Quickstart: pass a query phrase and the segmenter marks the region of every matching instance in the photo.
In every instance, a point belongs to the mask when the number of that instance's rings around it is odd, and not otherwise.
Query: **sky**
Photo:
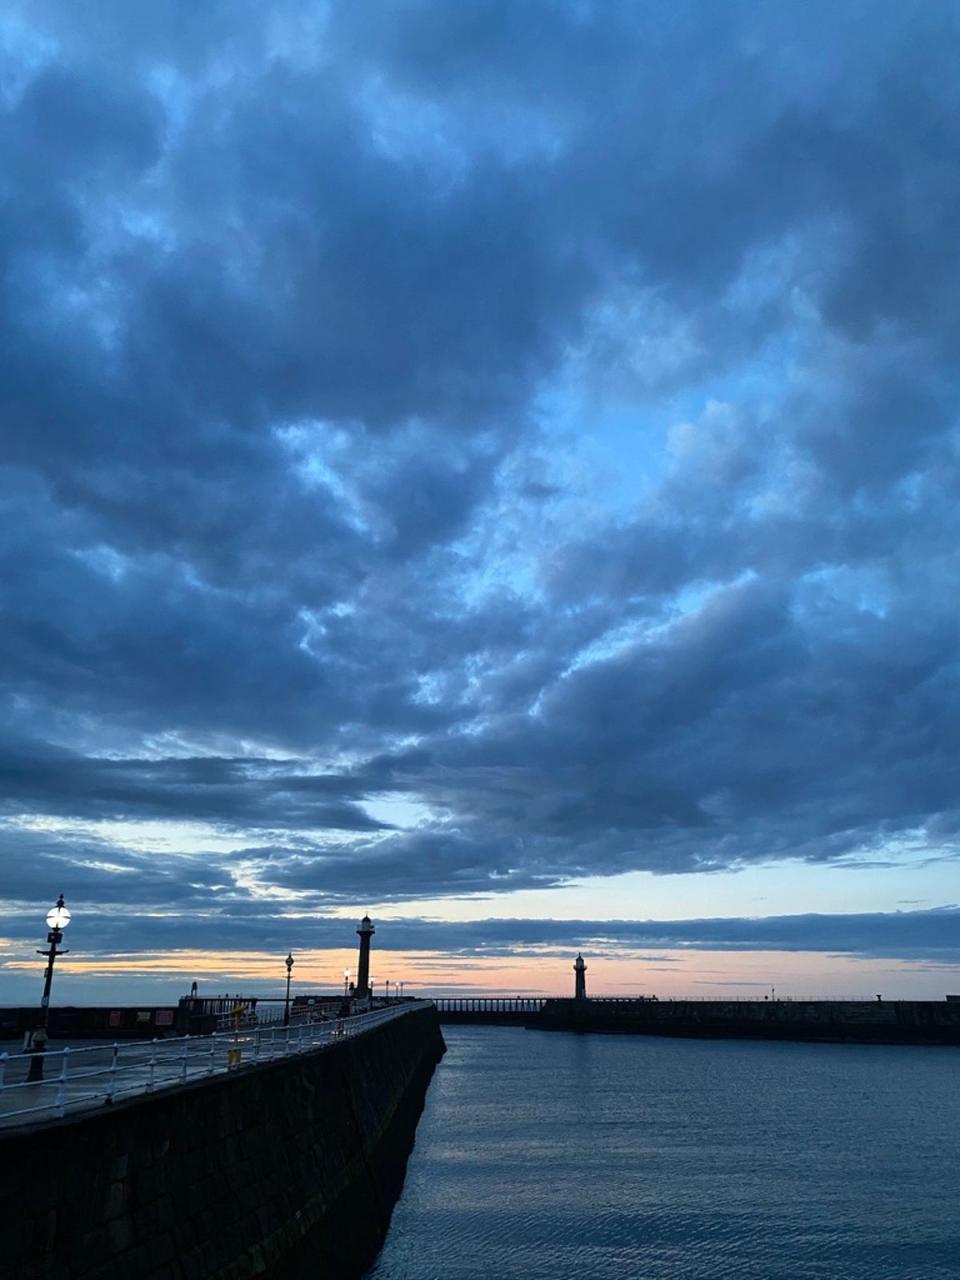
[[[61,891],[73,913],[54,1001],[172,1000],[197,979],[203,991],[280,991],[288,949],[300,989],[340,985],[364,910],[377,924],[372,974],[416,992],[568,993],[580,948],[594,994],[941,996],[960,989],[958,357],[960,353],[960,10],[939,0],[762,3],[619,0],[163,0],[6,0],[0,29],[0,1003],[39,999],[45,911]]]

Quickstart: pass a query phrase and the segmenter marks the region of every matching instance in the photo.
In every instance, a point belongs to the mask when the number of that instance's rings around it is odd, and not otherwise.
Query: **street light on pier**
[[[348,994],[348,987],[350,975],[350,970],[345,968],[344,973],[344,998],[347,998]]]
[[[41,1014],[39,1025],[27,1035],[24,1048],[31,1057],[27,1080],[31,1082],[42,1081],[44,1066],[43,1054],[47,1048],[50,995],[55,961],[58,955],[68,954],[65,949],[57,950],[63,939],[63,931],[70,922],[71,913],[65,906],[62,892],[55,905],[46,915],[48,950],[38,949],[38,954],[45,956],[47,960],[41,1004]]]
[[[390,996],[390,980],[388,978],[385,982],[386,998],[387,1002],[389,1002]]]
[[[285,1026],[289,1025],[290,1017],[290,990],[292,971],[295,962],[292,956],[292,952],[288,952],[285,962],[286,970],[286,992],[285,1001],[284,1024]]]
[[[46,957],[48,961],[45,972],[43,992],[41,1002],[42,1013],[41,1024],[45,1029],[47,1025],[50,997],[55,960],[58,955],[68,954],[65,949],[57,950],[63,939],[62,931],[70,922],[72,913],[65,907],[63,894],[61,892],[56,904],[46,915],[46,922],[49,931],[47,937],[49,949],[45,951],[38,948],[38,953]]]

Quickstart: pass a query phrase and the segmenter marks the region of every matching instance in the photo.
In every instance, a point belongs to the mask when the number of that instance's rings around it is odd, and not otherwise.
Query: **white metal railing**
[[[296,1054],[322,1050],[418,1008],[409,1004],[334,1020],[239,1028],[229,1032],[147,1041],[117,1042],[47,1051],[42,1055],[44,1080],[28,1079],[36,1054],[0,1054],[0,1126],[53,1115],[62,1117],[66,1112],[129,1097]]]
[[[292,1005],[288,1017],[284,1002],[280,1001],[262,1002],[238,1002],[233,1010],[216,1015],[216,1031],[223,1031],[259,1027],[318,1022],[331,1019],[330,1007],[336,1003],[332,1001],[326,1005]]]

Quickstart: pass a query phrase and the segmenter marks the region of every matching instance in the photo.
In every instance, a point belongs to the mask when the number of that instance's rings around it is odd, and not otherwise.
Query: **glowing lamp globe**
[[[51,929],[65,929],[71,920],[71,913],[66,907],[59,904],[50,909],[46,916],[46,924]]]

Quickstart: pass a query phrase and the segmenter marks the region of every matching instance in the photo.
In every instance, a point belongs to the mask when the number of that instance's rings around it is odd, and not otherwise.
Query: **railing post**
[[[214,1074],[215,1068],[216,1036],[215,1034],[211,1036],[211,1046],[209,1058],[208,1075]]]
[[[62,1051],[62,1067],[58,1081],[58,1085],[55,1103],[58,1115],[62,1117],[65,1111],[66,1089],[66,1085],[68,1066],[68,1057],[71,1051],[69,1047],[65,1047]]]
[[[181,1065],[181,1082],[187,1081],[187,1062],[189,1043],[190,1038],[188,1033],[182,1040]]]
[[[148,1067],[148,1077],[146,1089],[148,1093],[152,1092],[155,1084],[156,1052],[156,1037],[151,1042],[151,1052]]]
[[[115,1095],[116,1087],[116,1078],[118,1062],[119,1046],[115,1041],[112,1046],[111,1058],[111,1062],[109,1070],[109,1081],[107,1095],[107,1099],[112,1102]]]

